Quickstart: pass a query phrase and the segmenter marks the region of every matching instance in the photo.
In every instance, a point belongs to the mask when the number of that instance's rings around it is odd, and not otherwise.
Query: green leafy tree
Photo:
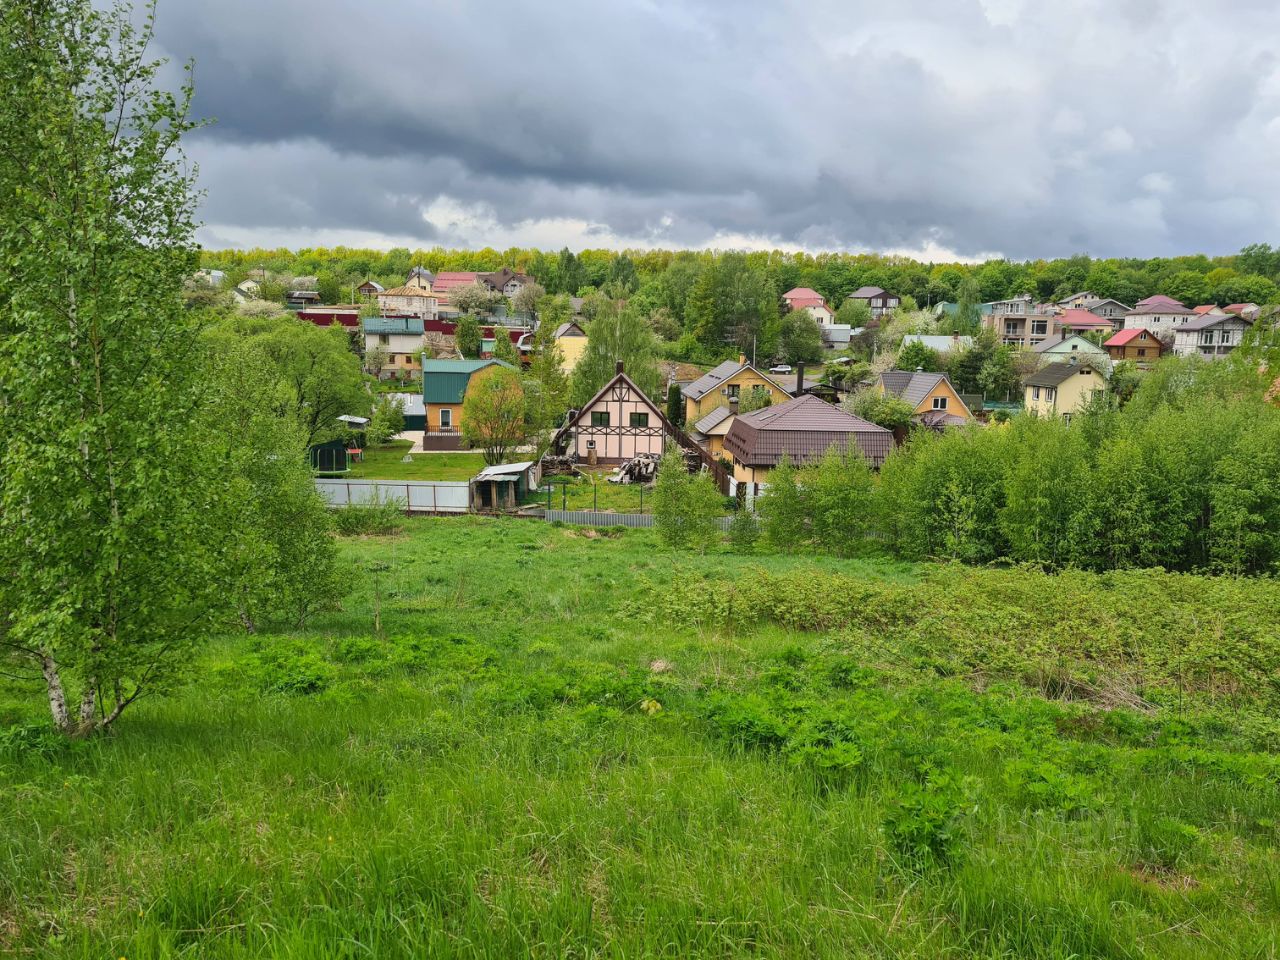
[[[367,431],[368,442],[373,445],[384,445],[405,429],[404,405],[403,398],[388,394],[381,394],[374,403]]]
[[[660,463],[654,487],[653,506],[656,529],[661,540],[669,546],[698,548],[702,552],[719,539],[718,519],[722,513],[721,498],[709,474],[701,472],[690,476],[683,454],[675,444],[668,445]]]
[[[526,398],[519,374],[514,370],[503,367],[491,367],[473,376],[463,402],[461,432],[464,441],[470,446],[480,448],[487,465],[506,463],[509,453],[528,442],[530,432],[527,416]]]
[[[0,429],[5,459],[0,476],[0,649],[45,690],[54,726],[66,735],[84,735],[111,726],[132,703],[169,685],[230,604],[217,579],[217,554],[207,524],[221,481],[199,414],[207,398],[196,358],[199,313],[182,310],[182,282],[196,269],[191,175],[179,150],[181,137],[194,126],[187,117],[191,88],[171,94],[146,54],[149,26],[139,33],[124,6],[99,9],[86,0],[0,5],[0,79],[5,93],[0,118]]]
[[[1076,531],[1076,515],[1084,506],[1092,484],[1082,432],[1069,426],[1059,418],[1040,418],[1024,416],[1017,418],[1004,445],[1006,450],[1005,503],[1000,515],[1000,524],[1009,545],[1010,555],[1017,560],[1054,566],[1066,565],[1077,556],[1072,536]]]
[[[896,364],[897,369],[912,371],[919,370],[931,372],[941,371],[943,367],[938,353],[919,341],[912,341],[899,351]]]
[[[835,324],[849,325],[855,329],[866,326],[872,320],[872,314],[870,308],[864,300],[854,300],[846,299],[836,311],[834,320]]]
[[[468,359],[479,359],[483,340],[482,329],[476,316],[468,313],[459,317],[456,323],[454,336],[457,348],[462,357]]]
[[[666,415],[669,422],[677,426],[684,426],[685,406],[682,390],[678,383],[672,382],[668,387],[666,406]]]
[[[865,420],[891,430],[906,428],[912,425],[915,409],[909,402],[891,394],[883,393],[875,386],[858,389],[842,406],[845,410]]]
[[[807,519],[808,509],[804,490],[799,483],[799,473],[785,453],[769,474],[767,485],[757,501],[756,506],[761,519],[761,530],[764,538],[773,548],[792,553],[809,540]]]
[[[833,446],[816,466],[800,472],[812,520],[813,539],[827,551],[840,556],[851,556],[862,550],[869,532],[873,509],[873,475],[869,464],[855,445],[851,450],[842,451]]]
[[[455,289],[449,292],[450,303],[463,315],[487,316],[493,313],[499,303],[503,302],[504,298],[502,294],[479,282],[475,282]]]
[[[773,405],[773,395],[770,390],[762,386],[756,385],[740,395],[738,410],[739,414],[747,413]]]
[[[587,327],[587,347],[572,372],[571,401],[577,406],[584,404],[614,377],[618,361],[623,363],[626,374],[649,397],[660,396],[662,377],[657,364],[657,343],[651,328],[636,311],[607,301]]]
[[[518,349],[512,341],[506,330],[498,326],[494,331],[494,340],[493,357],[509,364],[514,368],[519,369],[521,365],[521,357]]]
[[[818,362],[823,356],[823,343],[821,327],[808,311],[803,309],[790,312],[782,318],[779,341],[780,355],[787,364]]]
[[[986,398],[1012,397],[1021,390],[1021,375],[1016,362],[1013,348],[1002,345],[994,350],[984,359],[976,377],[976,384]]]
[[[324,304],[337,304],[342,302],[342,282],[331,270],[321,270],[317,275],[317,289]]]

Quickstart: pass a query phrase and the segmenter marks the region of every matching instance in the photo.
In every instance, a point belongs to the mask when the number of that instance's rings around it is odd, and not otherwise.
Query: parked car
[[[791,373],[793,368],[789,365],[783,364],[779,364],[769,368],[769,373],[780,374],[784,374]]]

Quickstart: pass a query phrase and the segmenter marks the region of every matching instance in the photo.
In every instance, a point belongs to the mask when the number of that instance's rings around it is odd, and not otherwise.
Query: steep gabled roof
[[[431,291],[420,287],[407,285],[384,290],[380,290],[377,295],[390,297],[394,296],[401,297],[434,298],[435,294]]]
[[[726,360],[692,382],[681,387],[683,396],[694,400],[698,400],[743,370],[749,369],[783,393],[789,392],[770,377],[745,361],[739,360]]]
[[[1155,302],[1141,302],[1132,310],[1128,312],[1125,316],[1146,315],[1162,315],[1166,314],[1195,316],[1194,311],[1175,301],[1172,301],[1168,298],[1162,298]]]
[[[567,321],[559,326],[553,335],[557,339],[564,337],[585,337],[586,333],[579,324],[571,321]]]
[[[1199,316],[1181,325],[1177,330],[1194,331],[1199,331],[1212,328],[1227,322],[1234,322],[1249,325],[1252,321],[1233,313],[1207,314]]]
[[[898,397],[911,404],[914,409],[944,380],[958,398],[959,394],[954,388],[945,374],[916,371],[889,370],[881,374],[880,380],[886,392]]]
[[[1096,366],[1090,363],[1055,362],[1047,365],[1024,379],[1024,386],[1056,387],[1078,373],[1087,372],[1101,373]]]
[[[1074,340],[1078,341],[1087,348],[1086,352],[1101,354],[1102,349],[1092,342],[1076,334],[1069,334],[1047,338],[1031,348],[1034,353],[1046,353],[1057,347]]]
[[[706,415],[694,424],[694,431],[705,434],[721,424],[735,414],[728,405],[722,405]]]
[[[1160,294],[1156,294],[1138,301],[1134,309],[1157,305],[1186,309],[1185,304],[1171,297]]]
[[[1111,321],[1097,316],[1085,309],[1075,308],[1066,310],[1058,319],[1058,325],[1065,327],[1076,327],[1096,329],[1110,329],[1112,325]]]
[[[853,442],[874,466],[881,464],[893,445],[892,432],[846,412],[813,395],[802,396],[736,417],[725,439],[725,448],[740,462],[749,466],[774,466],[784,454],[794,463],[805,464],[818,460],[833,446],[844,451]]]
[[[625,373],[620,371],[611,379],[558,430],[552,439],[552,448],[556,450],[563,435],[587,418],[593,406],[609,391],[620,382],[626,385],[636,398],[644,403],[662,426],[665,434],[673,438],[677,436],[677,430],[666,417],[664,413]]]

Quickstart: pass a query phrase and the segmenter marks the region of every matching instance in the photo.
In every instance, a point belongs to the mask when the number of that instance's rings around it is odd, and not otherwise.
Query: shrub
[[[922,784],[907,782],[900,787],[895,801],[885,816],[884,829],[894,848],[914,866],[949,863],[955,859],[962,836],[962,819],[965,807],[965,793],[961,781],[951,772],[933,774]]]
[[[403,501],[390,496],[384,499],[376,492],[374,498],[368,502],[349,505],[334,512],[334,527],[339,534],[347,536],[362,535],[387,535],[399,532],[404,526]]]
[[[740,553],[752,553],[760,536],[760,525],[753,511],[749,508],[743,507],[734,516],[729,527],[729,538],[734,551]]]

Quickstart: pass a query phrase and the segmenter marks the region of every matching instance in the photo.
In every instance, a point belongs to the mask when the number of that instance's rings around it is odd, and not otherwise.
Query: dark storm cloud
[[[1135,0],[928,0],[782,3],[567,0],[556,4],[301,0],[161,0],[158,41],[170,56],[196,59],[197,111],[218,121],[188,144],[209,194],[203,216],[220,239],[304,238],[311,232],[367,242],[722,245],[775,243],[815,248],[946,249],[964,255],[1163,254],[1191,251],[1226,252],[1270,235],[1279,212],[1280,74],[1268,40],[1280,25],[1280,8],[1251,0],[1213,4]]]

